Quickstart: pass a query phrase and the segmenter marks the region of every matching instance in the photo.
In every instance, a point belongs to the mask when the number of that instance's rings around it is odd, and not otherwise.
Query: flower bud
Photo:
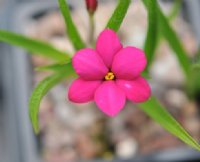
[[[98,3],[98,1],[96,0],[85,0],[87,9],[90,14],[94,14],[94,13],[96,10]]]

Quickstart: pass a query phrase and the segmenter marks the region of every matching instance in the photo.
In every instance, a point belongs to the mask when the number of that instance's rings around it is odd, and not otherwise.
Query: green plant
[[[8,31],[0,30],[0,41],[5,42],[9,44],[18,46],[23,48],[29,51],[55,61],[55,64],[39,67],[38,66],[36,70],[44,71],[49,70],[53,72],[53,74],[41,81],[35,88],[30,98],[29,107],[30,117],[36,134],[39,132],[38,117],[39,106],[43,96],[45,96],[50,89],[57,84],[58,84],[63,80],[76,75],[71,64],[71,59],[70,55],[65,52],[59,50],[46,43],[17,34]],[[180,41],[172,27],[171,27],[169,19],[172,19],[176,15],[179,4],[177,2],[171,15],[167,18],[163,13],[157,1],[142,0],[147,10],[148,16],[148,27],[146,39],[145,43],[144,48],[148,61],[148,65],[144,74],[145,76],[149,76],[148,71],[152,63],[158,43],[157,43],[160,37],[164,38],[169,44],[171,48],[174,52],[185,75],[186,80],[191,83],[191,74],[194,74],[192,69],[198,70],[200,65],[197,62],[194,66],[188,57],[187,53],[182,46]],[[187,144],[196,149],[200,151],[200,146],[165,109],[159,102],[155,97],[151,97],[151,99],[144,103],[138,105],[143,111],[153,119],[167,130]],[[83,49],[86,45],[81,38],[70,14],[69,7],[65,0],[58,0],[61,12],[64,18],[66,26],[66,31],[73,46],[75,50]],[[118,0],[118,3],[114,11],[107,24],[106,28],[109,28],[117,32],[121,25],[131,2],[131,0]],[[195,85],[192,84],[189,89],[194,89],[200,85],[197,82]]]

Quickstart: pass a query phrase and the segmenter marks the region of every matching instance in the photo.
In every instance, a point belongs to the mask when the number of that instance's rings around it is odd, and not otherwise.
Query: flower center
[[[105,77],[105,80],[114,80],[115,78],[115,76],[113,72],[109,72],[105,75],[104,79]]]

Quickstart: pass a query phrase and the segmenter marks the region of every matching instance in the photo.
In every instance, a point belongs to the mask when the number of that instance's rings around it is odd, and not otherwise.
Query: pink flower
[[[126,99],[130,100],[135,103],[144,102],[149,98],[151,94],[151,90],[146,80],[139,75],[144,69],[147,63],[144,52],[138,48],[132,47],[127,47],[123,48],[118,37],[115,32],[109,29],[105,29],[99,36],[96,45],[96,50],[88,48],[82,49],[76,52],[72,60],[72,64],[76,72],[79,76],[72,84],[69,89],[68,96],[69,100],[76,103],[85,103],[94,100],[99,108],[103,112],[109,116],[115,116],[124,106],[126,102]]]

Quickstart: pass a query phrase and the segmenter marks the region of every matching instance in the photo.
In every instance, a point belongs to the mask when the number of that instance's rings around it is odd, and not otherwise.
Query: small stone
[[[126,137],[126,138],[120,140],[116,145],[116,155],[120,158],[124,159],[128,159],[134,157],[136,155],[138,148],[138,147],[137,143],[135,139],[130,137]]]

